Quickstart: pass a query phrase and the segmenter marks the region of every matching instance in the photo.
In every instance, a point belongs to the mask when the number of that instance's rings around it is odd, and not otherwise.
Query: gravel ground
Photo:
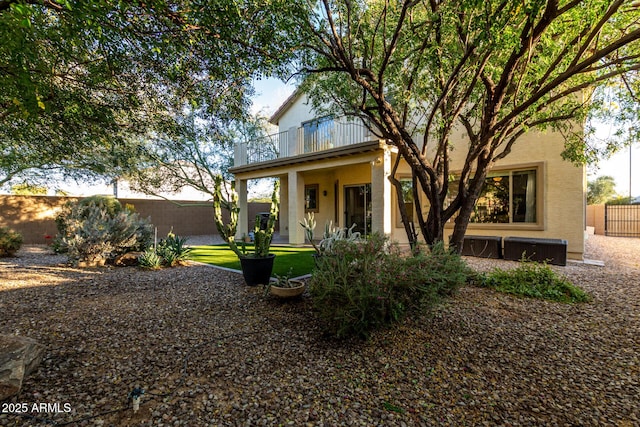
[[[6,403],[33,403],[68,404],[72,412],[29,411],[27,415],[48,419],[50,424],[88,426],[383,425],[401,426],[426,425],[476,426],[481,425],[640,426],[640,240],[591,236],[587,242],[587,257],[605,261],[605,267],[574,263],[557,269],[594,296],[592,303],[569,305],[518,298],[468,286],[428,316],[406,320],[399,326],[376,334],[368,341],[336,341],[323,335],[308,298],[287,302],[263,297],[261,289],[246,287],[240,275],[197,265],[153,272],[130,268],[75,269],[64,266],[62,257],[49,254],[44,247],[25,247],[16,258],[0,260],[0,332],[32,337],[46,345],[46,357],[38,371],[25,381],[21,394]],[[40,425],[38,419],[0,413],[0,426]],[[146,390],[139,412],[132,412],[126,396],[137,385]],[[469,263],[481,270],[496,265],[496,261],[468,258]],[[517,264],[500,260],[501,267]]]

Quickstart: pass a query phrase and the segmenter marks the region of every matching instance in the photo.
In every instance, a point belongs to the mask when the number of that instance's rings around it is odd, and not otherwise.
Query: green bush
[[[429,252],[421,251],[414,256],[406,259],[404,267],[405,270],[414,271],[417,276],[415,280],[424,295],[433,295],[437,298],[443,296],[448,296],[452,294],[467,282],[468,278],[473,272],[458,254],[445,249],[444,244],[441,242],[433,246]]]
[[[6,227],[0,227],[0,257],[10,257],[15,255],[15,254],[20,248],[23,242],[23,238],[21,234],[17,232]]]
[[[146,269],[156,270],[161,268],[163,260],[162,259],[153,248],[149,248],[144,252],[143,252],[138,259],[138,262],[140,266]]]
[[[191,248],[186,246],[187,238],[177,236],[171,232],[169,232],[166,238],[161,240],[156,247],[156,252],[160,258],[164,261],[163,264],[172,267],[180,264],[189,259],[190,256]]]
[[[475,277],[475,283],[481,286],[490,287],[502,292],[528,297],[567,303],[580,302],[585,302],[590,299],[587,293],[573,284],[566,278],[559,275],[545,263],[540,263],[523,260],[517,268],[510,270],[495,269],[490,273]]]
[[[460,257],[445,251],[437,246],[431,253],[408,257],[401,256],[397,247],[390,245],[385,237],[375,234],[361,242],[336,241],[332,248],[332,254],[318,257],[317,266],[312,275],[309,287],[315,309],[331,333],[339,337],[356,336],[367,337],[372,331],[393,323],[405,315],[408,310],[431,307],[440,297],[451,293],[465,282],[468,269]]]
[[[119,202],[112,198],[95,196],[80,201],[67,203],[56,219],[58,233],[54,242],[54,251],[61,253],[67,253],[70,261],[75,262],[92,262],[109,261],[122,254],[133,251],[142,251],[150,246],[152,233],[152,227],[147,220],[139,218],[138,214],[128,209],[122,208]]]

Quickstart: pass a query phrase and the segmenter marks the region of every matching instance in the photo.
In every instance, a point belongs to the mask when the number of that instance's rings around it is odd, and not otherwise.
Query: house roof
[[[279,120],[288,110],[299,98],[299,97],[303,95],[303,91],[297,87],[294,91],[284,102],[273,114],[268,121],[274,125],[278,125]]]

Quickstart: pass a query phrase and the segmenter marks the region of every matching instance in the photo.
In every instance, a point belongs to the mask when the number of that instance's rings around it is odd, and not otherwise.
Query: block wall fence
[[[211,202],[201,202],[179,201],[180,205],[166,200],[131,199],[118,198],[122,205],[132,205],[142,218],[150,218],[151,223],[158,229],[158,236],[163,238],[173,227],[173,232],[179,236],[218,235],[213,218],[213,208]],[[0,226],[6,226],[19,232],[23,235],[25,244],[45,244],[48,240],[45,236],[55,236],[56,232],[55,218],[59,210],[67,201],[80,199],[76,197],[0,195]],[[249,228],[252,229],[257,212],[268,212],[270,208],[269,203],[249,203]]]
[[[605,235],[605,207],[604,203],[599,205],[588,205],[586,208],[586,226],[594,228],[594,234],[601,235]]]

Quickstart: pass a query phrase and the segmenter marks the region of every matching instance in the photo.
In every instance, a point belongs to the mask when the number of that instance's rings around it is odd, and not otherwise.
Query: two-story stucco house
[[[359,232],[380,231],[400,243],[408,243],[401,221],[395,192],[388,178],[398,151],[375,136],[361,123],[333,117],[316,117],[306,94],[296,91],[275,113],[270,121],[279,127],[279,133],[269,136],[269,142],[277,147],[278,155],[262,155],[259,148],[265,141],[249,141],[236,147],[235,164],[231,171],[235,176],[241,207],[239,222],[239,233],[247,232],[249,221],[247,217],[247,180],[275,176],[281,180],[280,232],[292,244],[304,244],[304,233],[299,223],[309,211],[315,212],[319,235],[326,220],[347,228],[355,223]],[[515,145],[510,155],[498,163],[490,173],[468,229],[469,234],[567,239],[569,258],[582,259],[584,247],[586,174],[584,167],[577,167],[562,159],[563,140],[560,134],[531,132]],[[452,171],[460,170],[466,149],[452,151]],[[410,181],[410,169],[402,163],[397,178]],[[418,202],[426,206],[429,201],[425,199]],[[409,212],[413,202],[409,201]]]

